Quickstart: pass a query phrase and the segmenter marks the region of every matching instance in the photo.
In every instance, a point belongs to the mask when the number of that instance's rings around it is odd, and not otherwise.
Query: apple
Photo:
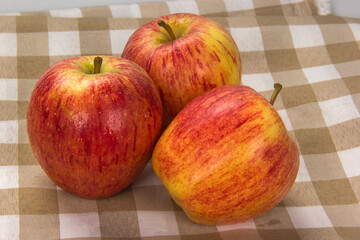
[[[166,188],[173,199],[184,211],[189,218],[197,223],[209,225],[242,222],[256,217],[271,209],[283,199],[295,181],[299,167],[299,153],[297,145],[287,130],[278,113],[266,99],[250,87],[239,85],[227,85],[210,90],[192,101],[178,114],[161,136],[154,149],[152,157],[153,169]],[[271,101],[273,103],[278,92],[277,86]]]
[[[205,92],[218,86],[241,83],[241,61],[239,51],[235,42],[229,32],[218,23],[210,19],[198,15],[187,13],[178,13],[164,16],[148,22],[136,30],[130,37],[123,50],[122,57],[133,61],[137,63],[147,71],[158,88],[163,103],[164,115],[164,126],[167,126],[178,112],[193,99]]]
[[[131,184],[143,169],[151,156],[152,150],[161,132],[162,120],[162,103],[156,87],[146,72],[138,65],[128,60],[117,57],[103,56],[97,57],[89,56],[66,59],[50,67],[37,82],[30,99],[27,112],[27,130],[30,144],[34,154],[40,165],[52,181],[60,187],[81,197],[94,199],[107,197],[119,192]]]

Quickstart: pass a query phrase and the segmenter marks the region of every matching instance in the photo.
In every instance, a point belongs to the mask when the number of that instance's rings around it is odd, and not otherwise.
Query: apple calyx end
[[[163,27],[169,35],[171,40],[172,41],[176,40],[176,37],[173,31],[167,22],[161,19],[157,21],[157,23],[159,27]]]
[[[282,85],[278,83],[275,83],[274,86],[274,90],[270,100],[270,104],[273,105],[277,97],[277,96],[281,90],[282,89]]]
[[[98,56],[94,58],[94,72],[92,73],[96,74],[100,73],[100,71],[103,60],[101,57]]]

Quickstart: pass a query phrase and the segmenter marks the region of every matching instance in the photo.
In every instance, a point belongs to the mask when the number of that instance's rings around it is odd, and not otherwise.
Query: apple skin
[[[28,107],[27,116],[27,130],[30,143],[34,155],[45,172],[54,183],[65,190],[84,198],[94,199],[107,197],[119,192],[131,184],[143,169],[149,160],[154,146],[161,132],[162,120],[162,107],[161,100],[156,87],[146,72],[138,65],[128,60],[116,57],[102,56],[101,72],[97,74],[92,74],[94,69],[93,56],[88,56],[68,59],[59,62],[48,69],[38,81],[32,93]]]
[[[216,22],[210,19],[198,15],[187,13],[178,13],[164,16],[148,22],[136,30],[130,37],[122,53],[122,57],[134,61],[144,68],[149,74],[158,88],[163,102],[164,116],[164,125],[167,126],[179,111],[194,98],[209,90],[218,86],[241,83],[241,63],[240,54],[236,44],[229,32]],[[167,22],[176,36],[176,40],[172,41],[164,28],[158,26],[157,21],[161,19]]]
[[[242,222],[256,217],[271,209],[283,199],[295,181],[299,167],[299,153],[297,145],[288,132],[282,120],[277,112],[267,100],[250,87],[239,85],[229,85],[216,88],[205,93],[188,104],[175,118],[161,136],[154,149],[152,157],[153,169],[166,188],[173,199],[184,211],[189,218],[197,223],[209,225]]]

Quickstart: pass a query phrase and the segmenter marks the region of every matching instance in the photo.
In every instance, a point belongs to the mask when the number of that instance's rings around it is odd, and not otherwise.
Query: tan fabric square
[[[168,6],[166,2],[162,2],[158,1],[159,2],[145,2],[139,3],[139,7],[141,14],[142,17],[145,18],[156,18],[161,16],[170,14],[170,12]]]
[[[109,18],[108,20],[109,28],[110,30],[129,29],[136,29],[140,27],[138,23],[138,21],[134,21],[134,19],[128,18]]]
[[[349,240],[357,239],[360,235],[360,229],[359,227],[355,228],[339,227],[335,227],[336,232],[339,234],[342,239]]]
[[[313,15],[313,13],[310,8],[307,2],[305,1],[301,2],[296,3],[298,4],[284,4],[282,5],[283,13],[284,15],[297,16],[302,16]]]
[[[314,67],[323,65],[327,65],[332,63],[327,50],[325,46],[316,46],[314,47],[300,48],[296,49],[296,51],[300,65],[304,68],[310,67]]]
[[[301,238],[303,240],[312,240],[316,239],[317,240],[341,240],[340,236],[337,233],[335,229],[331,228],[307,228],[305,229],[298,229],[296,230]]]
[[[97,207],[96,200],[93,200],[81,198],[71,193],[67,192],[63,190],[58,190],[57,194],[58,196],[59,208],[59,212],[60,214],[67,213],[82,213],[95,212],[97,211]]]
[[[318,104],[319,103],[313,103],[305,104],[290,108],[286,109],[288,115],[292,125],[294,129],[318,128],[325,127],[326,127],[326,124],[322,115],[322,113]]]
[[[284,103],[284,106],[287,108],[295,107],[301,105],[318,102],[317,101],[317,99],[311,87],[311,85],[302,85],[300,86],[288,87],[282,91],[280,93]]]
[[[215,16],[216,17],[209,16],[208,18],[213,20],[214,21],[218,23],[228,31],[229,31],[229,24],[227,20],[227,18]]]
[[[357,200],[353,190],[348,179],[336,179],[338,180],[320,181],[313,181],[313,184],[319,198],[323,206],[324,205],[335,205],[350,204],[354,204],[358,203],[358,200]]]
[[[300,150],[303,155],[306,154],[318,154],[335,152],[336,150],[334,144],[334,143],[331,138],[330,133],[328,128],[318,128],[314,129],[304,129],[294,130],[298,144],[299,144]]]
[[[111,55],[111,46],[110,35],[109,31],[83,31],[81,32],[80,33],[80,44],[81,54],[84,55]]]
[[[163,185],[159,185],[161,186],[155,186],[135,187],[132,189],[136,205],[137,210],[142,210],[147,211],[145,210],[154,211],[171,211],[173,210],[172,205],[171,198],[167,191]]]
[[[86,18],[86,17],[97,18],[111,18],[112,16],[110,9],[108,6],[97,6],[95,7],[85,7],[80,9],[83,17]]]
[[[14,16],[0,16],[0,32],[16,32],[16,17]]]
[[[19,144],[17,145],[18,149],[18,164],[21,165],[35,165],[39,163],[37,161],[33,154],[32,150],[29,144]]]
[[[334,80],[312,84],[312,87],[317,97],[318,101],[323,101],[348,95],[350,94],[349,89],[346,85],[344,81],[341,79],[337,79],[335,80]]]
[[[210,15],[215,13],[220,15],[217,16],[227,16],[227,11],[228,11],[224,2],[225,1],[213,0],[195,0],[199,10],[200,15]]]
[[[59,62],[68,58],[76,57],[78,56],[72,55],[63,55],[59,56],[49,56],[49,65],[51,66],[58,62]]]
[[[216,226],[206,225],[200,225],[195,223],[188,218],[183,211],[175,211],[175,214],[178,225],[179,230],[179,234],[182,235],[189,234],[187,235],[194,234],[214,233],[218,233]]]
[[[26,119],[26,115],[27,111],[28,103],[27,101],[18,101],[17,103],[17,107],[14,109],[17,109],[17,119]]]
[[[20,12],[20,15],[23,16],[35,16],[33,15],[38,16],[50,16],[50,12],[46,11],[24,11]]]
[[[278,72],[272,73],[272,75],[275,83],[276,82],[282,84],[283,88],[288,87],[304,85],[308,84],[308,82],[302,70],[290,70],[292,71]]]
[[[349,181],[358,200],[360,203],[360,176],[355,177],[349,178]]]
[[[265,0],[267,1],[259,0],[253,0],[254,8],[266,7],[271,6],[281,6],[281,1],[279,0]]]
[[[17,36],[17,52],[18,56],[46,56],[49,54],[48,43],[48,34],[44,32],[39,32],[41,33],[18,33]]]
[[[356,106],[358,111],[360,112],[360,93],[358,94],[356,94],[352,95],[352,98]]]
[[[92,31],[103,30],[107,30],[109,29],[109,25],[107,19],[103,18],[80,18],[78,19],[79,29],[81,31]]]
[[[0,205],[0,215],[15,215],[19,214],[19,207],[18,194],[18,190],[17,188],[14,188],[10,189],[0,189],[0,200],[1,198]]]
[[[282,201],[283,202],[285,206],[289,207],[304,206],[314,206],[321,205],[319,198],[318,198],[315,190],[314,187],[311,182],[295,182],[295,184],[293,185],[288,193]]]
[[[329,15],[325,18],[322,16],[318,15],[314,15],[313,17],[316,21],[317,23],[321,25],[338,24],[342,24],[346,23],[345,19],[341,17],[333,15]]]
[[[17,57],[1,57],[0,55],[0,70],[1,68],[0,74],[0,78],[17,78]]]
[[[138,219],[136,211],[121,211],[117,212],[100,212],[99,214],[100,230],[102,238],[114,238],[119,239],[120,235],[122,239],[132,239],[135,237],[140,237],[140,232],[138,224]]]
[[[227,12],[228,17],[236,17],[240,15],[243,16],[252,16],[256,15],[255,10],[256,9],[246,9],[248,10],[243,10],[233,11]]]
[[[236,230],[221,232],[220,233],[222,240],[228,240],[241,239],[258,240],[262,240],[257,230],[255,229],[242,229],[240,230]]]
[[[56,189],[56,185],[52,182],[39,165],[25,165],[23,166],[19,166],[19,187],[22,188],[28,188],[26,187],[33,188],[41,188],[52,189]]]
[[[300,64],[297,57],[295,49],[284,49],[282,50],[266,50],[265,53],[267,60],[268,65],[271,72],[286,71],[300,69]]]
[[[48,18],[48,31],[78,31],[79,29],[78,19],[74,18],[58,18],[50,17],[52,18]]]
[[[219,234],[217,233],[209,233],[207,234],[201,234],[187,235],[183,235],[181,236],[181,240],[222,240]]]
[[[18,78],[25,79],[39,79],[46,71],[50,66],[49,65],[49,58],[46,56],[20,56],[18,57],[17,58],[17,67],[18,65],[17,72]]]
[[[343,80],[347,87],[349,92],[352,94],[355,94],[360,93],[360,83],[359,85],[360,77],[358,76],[354,77],[351,77],[343,78]]]
[[[265,7],[255,8],[255,11],[256,15],[263,16],[270,15],[275,16],[284,15],[283,9],[280,5],[278,6],[273,6]],[[263,3],[266,1],[262,1]]]
[[[290,49],[294,48],[294,47],[291,36],[288,26],[269,26],[265,27],[261,27],[262,38],[263,40],[265,50],[283,49],[286,48]]]
[[[36,214],[38,215],[57,214],[59,213],[57,195],[57,190],[50,189],[32,188],[19,188],[19,210],[21,215],[27,215]]]
[[[0,121],[7,120],[14,120],[18,119],[17,116],[17,102],[15,101],[0,101]]]
[[[260,73],[269,72],[269,67],[268,69],[267,60],[265,54],[263,51],[257,51],[255,52],[241,52],[240,54],[242,66],[242,74],[249,74]]]
[[[351,30],[347,24],[322,24],[324,25],[320,25],[324,39],[324,40],[327,45],[332,44],[349,42],[353,42],[354,40],[354,36]]]
[[[257,229],[293,229],[294,227],[291,220],[289,215],[284,207],[275,207],[270,210],[262,215],[254,219]]]
[[[258,25],[264,27],[268,26],[277,27],[284,27],[288,26],[288,22],[287,22],[285,17],[280,15],[275,15],[267,16],[270,14],[261,13],[263,14],[257,14],[262,16],[257,16],[256,19],[258,23]],[[258,10],[255,11],[258,13]]]
[[[280,239],[302,240],[295,229],[287,229],[275,230],[271,230],[259,229],[258,232],[262,239]]]
[[[119,193],[108,198],[102,199],[100,199],[96,201],[98,210],[100,212],[121,211],[132,211],[136,210],[136,207],[134,198],[133,193],[131,188],[127,188]]]
[[[18,33],[27,32],[47,32],[48,30],[48,28],[47,17],[43,16],[22,16],[16,18],[16,30]]]
[[[358,46],[356,42],[350,42],[346,43],[341,43],[328,45],[326,46],[328,51],[328,53],[333,63],[337,63],[348,62],[358,60],[360,59],[360,51]]]
[[[26,121],[24,118],[23,120],[19,120],[18,123],[18,143],[23,144],[28,144],[29,142],[28,136],[27,132]]]
[[[0,162],[0,166],[4,166],[17,165],[18,163],[18,149],[17,144],[4,144],[0,143],[0,157],[1,155]]]
[[[360,146],[360,118],[356,119],[355,119],[334,125],[329,128],[331,136],[336,147],[337,151],[345,150],[358,147]]]
[[[346,175],[342,166],[340,159],[336,153],[326,153],[328,154],[305,155],[303,157],[307,167],[307,169],[312,180],[315,181],[329,180],[346,178]]]
[[[246,16],[243,16],[239,17],[231,17],[227,18],[227,21],[229,25],[229,27],[237,28],[248,27],[258,27],[258,24],[257,19],[252,16],[248,17]]]
[[[360,58],[359,60],[348,62],[342,63],[338,63],[335,65],[336,69],[343,78],[346,77],[358,77],[359,79],[360,73]]]
[[[324,206],[325,211],[332,223],[335,227],[360,227],[360,205],[358,204],[353,204],[349,205],[342,205],[328,206]]]
[[[31,94],[38,80],[38,78],[34,79],[18,79],[18,101],[22,101],[27,102],[30,100]]]
[[[304,16],[302,17],[291,15],[287,16],[285,16],[285,18],[288,24],[291,25],[316,25],[318,24],[314,16]]]
[[[20,234],[20,239],[25,240],[30,239],[28,240],[39,239],[59,239],[60,237],[59,223],[59,219],[58,215],[52,214],[44,214],[42,215],[24,215],[20,216],[19,225],[20,223],[20,229],[19,236]]]

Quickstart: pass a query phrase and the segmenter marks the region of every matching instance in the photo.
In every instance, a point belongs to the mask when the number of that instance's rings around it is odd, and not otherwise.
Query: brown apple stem
[[[100,71],[103,59],[100,57],[98,56],[94,58],[94,74],[96,74],[100,73]]]
[[[270,103],[273,105],[278,95],[282,88],[282,85],[278,83],[275,83],[274,86],[274,90],[270,100]]]
[[[158,20],[157,24],[159,25],[157,26],[163,27],[168,33],[171,39],[171,41],[175,40],[176,38],[173,31],[169,25],[163,20]]]

